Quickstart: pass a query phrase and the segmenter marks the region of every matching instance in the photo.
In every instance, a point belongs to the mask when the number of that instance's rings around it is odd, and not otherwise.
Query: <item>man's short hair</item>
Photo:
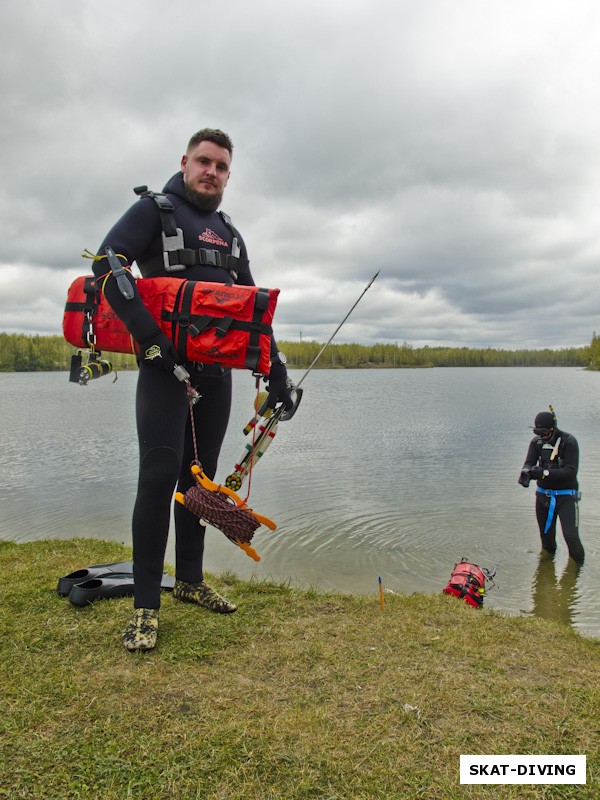
[[[187,148],[187,152],[196,147],[201,141],[209,141],[228,150],[231,156],[232,155],[233,145],[229,136],[219,129],[205,128],[195,133],[190,139]]]

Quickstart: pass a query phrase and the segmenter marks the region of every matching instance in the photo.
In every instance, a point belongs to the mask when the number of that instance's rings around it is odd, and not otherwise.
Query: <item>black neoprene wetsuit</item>
[[[530,443],[523,470],[527,470],[535,466],[539,466],[548,471],[548,475],[537,480],[536,501],[536,515],[543,549],[551,553],[556,552],[556,531],[557,519],[560,519],[563,536],[567,545],[570,557],[579,564],[583,563],[585,556],[584,549],[579,536],[578,489],[579,446],[575,437],[556,428],[550,441],[545,441],[539,436],[534,436]],[[557,490],[566,494],[553,494]]]
[[[138,486],[132,522],[134,577],[134,604],[136,608],[159,608],[161,579],[169,528],[171,503],[175,486],[183,493],[194,483],[189,467],[195,458],[186,388],[174,376],[148,363],[140,362],[136,399],[136,415],[140,457]],[[232,284],[235,280],[225,268],[206,265],[191,266],[180,272],[167,273],[162,266],[162,226],[157,205],[151,197],[141,197],[121,218],[107,234],[98,252],[101,256],[108,244],[125,264],[137,263],[144,276],[173,277]],[[211,479],[215,476],[219,454],[228,424],[231,402],[231,371],[216,365],[203,365],[183,362],[191,376],[191,382],[202,396],[193,409],[198,456],[204,472]],[[183,230],[185,248],[204,248],[230,254],[234,233],[217,212],[202,212],[186,200],[182,173],[177,173],[167,183],[163,191],[175,206],[175,224]],[[204,527],[183,505],[174,503],[176,578],[188,582],[203,580]],[[104,285],[105,296],[137,342],[142,341],[155,332],[158,326],[143,304],[136,289],[133,300],[126,300],[120,293],[115,280],[109,278]],[[240,248],[240,269],[235,283],[254,286],[247,259],[246,247],[239,233],[234,231]],[[108,272],[106,258],[94,262],[94,272],[98,278]]]

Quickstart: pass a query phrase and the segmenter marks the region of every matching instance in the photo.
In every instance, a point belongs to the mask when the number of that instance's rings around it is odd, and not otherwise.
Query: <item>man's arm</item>
[[[153,203],[150,199],[143,199],[134,204],[115,224],[108,233],[99,248],[93,270],[98,282],[112,308],[116,312],[136,341],[140,342],[158,330],[158,326],[145,307],[140,297],[130,272],[126,273],[129,281],[133,288],[133,299],[125,299],[111,273],[105,250],[106,246],[110,246],[124,267],[128,267],[150,249],[153,241],[156,237],[160,238],[160,220]]]
[[[531,474],[531,469],[537,465],[539,457],[539,453],[538,440],[533,439],[530,443],[524,464],[523,465],[520,475],[517,482],[526,488],[529,486],[532,477]]]
[[[170,373],[181,360],[178,355],[173,344],[162,332],[141,299],[134,279],[129,270],[124,273],[133,290],[131,297],[126,297],[112,274],[105,247],[110,247],[123,267],[128,267],[151,250],[154,243],[160,241],[161,228],[159,215],[152,200],[148,198],[143,198],[133,205],[113,227],[102,242],[93,265],[93,270],[98,282],[112,308],[117,314],[140,347],[140,358]]]

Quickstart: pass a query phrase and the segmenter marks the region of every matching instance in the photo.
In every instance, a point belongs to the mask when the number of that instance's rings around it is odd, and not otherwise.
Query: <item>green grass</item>
[[[384,611],[377,598],[324,594],[227,576],[211,578],[211,584],[240,606],[234,615],[217,615],[163,595],[158,649],[151,653],[129,654],[119,639],[132,610],[131,598],[98,602],[78,609],[55,593],[57,577],[88,564],[121,560],[131,553],[120,545],[92,540],[0,544],[0,798],[181,800],[362,799],[599,798],[600,643],[558,624],[479,611],[445,595],[387,596]],[[459,754],[496,754],[587,754],[587,786],[460,786]]]

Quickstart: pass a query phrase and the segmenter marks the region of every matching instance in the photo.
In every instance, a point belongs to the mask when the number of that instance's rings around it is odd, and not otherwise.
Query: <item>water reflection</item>
[[[545,552],[540,553],[538,565],[533,582],[533,607],[532,614],[537,617],[560,622],[571,626],[574,622],[580,594],[577,587],[578,579],[582,567],[569,558],[562,574],[558,577],[555,557]]]

